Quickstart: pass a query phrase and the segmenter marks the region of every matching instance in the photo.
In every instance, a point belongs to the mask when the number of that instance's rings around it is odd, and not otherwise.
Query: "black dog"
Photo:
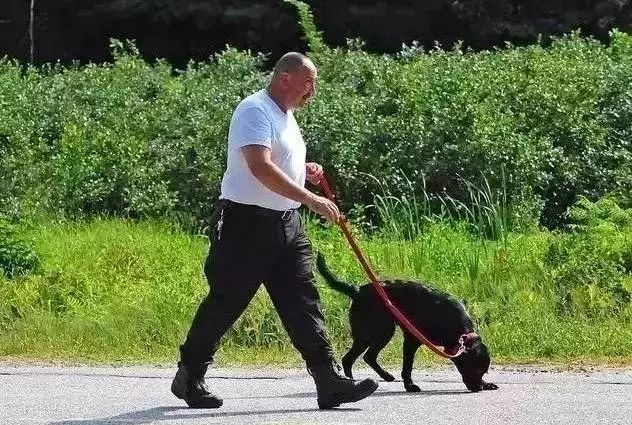
[[[455,352],[459,345],[459,338],[464,335],[465,352],[452,360],[460,373],[464,383],[470,391],[493,390],[499,388],[494,384],[483,381],[482,377],[489,370],[490,358],[487,348],[479,335],[475,333],[472,320],[461,303],[449,295],[417,282],[409,281],[396,280],[383,282],[385,291],[392,302],[433,344],[446,347],[448,352]],[[386,381],[393,381],[394,377],[377,364],[377,356],[394,335],[395,321],[370,284],[357,287],[338,280],[327,267],[323,255],[318,253],[317,266],[320,273],[332,288],[348,296],[352,299],[349,315],[353,344],[342,360],[345,375],[352,378],[352,367],[357,357],[368,349],[362,359]],[[414,356],[421,343],[413,336],[404,330],[402,377],[406,391],[417,392],[421,389],[411,379]]]

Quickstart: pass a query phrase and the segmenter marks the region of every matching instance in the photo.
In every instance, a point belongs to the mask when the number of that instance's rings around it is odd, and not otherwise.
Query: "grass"
[[[101,362],[173,362],[177,356],[177,348],[187,330],[199,301],[205,296],[207,289],[201,270],[207,247],[205,238],[189,235],[168,224],[156,222],[135,222],[119,219],[98,219],[91,221],[41,224],[22,229],[22,235],[32,241],[42,261],[41,271],[11,280],[0,280],[0,358]],[[536,231],[529,234],[515,234],[508,232],[497,242],[479,239],[464,222],[433,221],[426,224],[422,232],[406,238],[387,234],[360,235],[360,242],[381,276],[413,278],[431,283],[465,300],[491,350],[495,363],[554,362],[589,362],[628,363],[632,357],[632,310],[630,306],[616,313],[605,311],[601,315],[561,314],[556,310],[556,295],[543,259],[550,241],[559,236],[546,232]],[[300,364],[300,358],[292,348],[266,293],[261,289],[243,316],[225,338],[218,356],[218,364]],[[309,232],[315,248],[325,254],[332,269],[343,278],[355,283],[366,281],[339,231],[335,228],[319,226],[309,218]],[[337,353],[342,354],[349,345],[347,315],[349,300],[318,282],[331,338]],[[381,355],[384,363],[400,363],[401,339],[399,334]],[[416,359],[421,363],[444,362],[424,351]]]

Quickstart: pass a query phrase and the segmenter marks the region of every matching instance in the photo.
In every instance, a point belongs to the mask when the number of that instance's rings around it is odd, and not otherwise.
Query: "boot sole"
[[[324,401],[318,400],[319,409],[329,409],[337,407],[341,404],[355,402],[359,401],[367,397],[377,390],[379,384],[375,381],[372,381],[370,386],[365,389],[364,391],[356,393],[351,396],[347,397],[342,397],[335,400],[336,401],[330,400]]]

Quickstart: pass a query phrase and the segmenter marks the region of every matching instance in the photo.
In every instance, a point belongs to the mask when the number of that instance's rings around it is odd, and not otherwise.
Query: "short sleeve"
[[[229,144],[231,148],[237,149],[249,145],[262,145],[271,148],[272,132],[272,125],[269,118],[261,108],[253,106],[242,110],[236,115],[231,127]]]

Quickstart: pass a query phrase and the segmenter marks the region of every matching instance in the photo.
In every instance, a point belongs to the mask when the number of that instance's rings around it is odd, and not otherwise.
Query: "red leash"
[[[399,310],[390,300],[379,280],[369,265],[363,253],[360,249],[351,232],[345,218],[344,217],[339,220],[338,224],[341,228],[353,251],[371,282],[379,297],[392,314],[398,323],[416,338],[420,342],[425,345],[432,351],[438,355],[445,358],[454,358],[462,354],[465,350],[465,343],[468,334],[461,335],[458,341],[459,347],[456,353],[448,353],[436,346],[431,342],[419,331],[415,327]],[[324,175],[319,184],[325,195],[333,202],[335,202],[335,198],[332,192],[325,176]]]

